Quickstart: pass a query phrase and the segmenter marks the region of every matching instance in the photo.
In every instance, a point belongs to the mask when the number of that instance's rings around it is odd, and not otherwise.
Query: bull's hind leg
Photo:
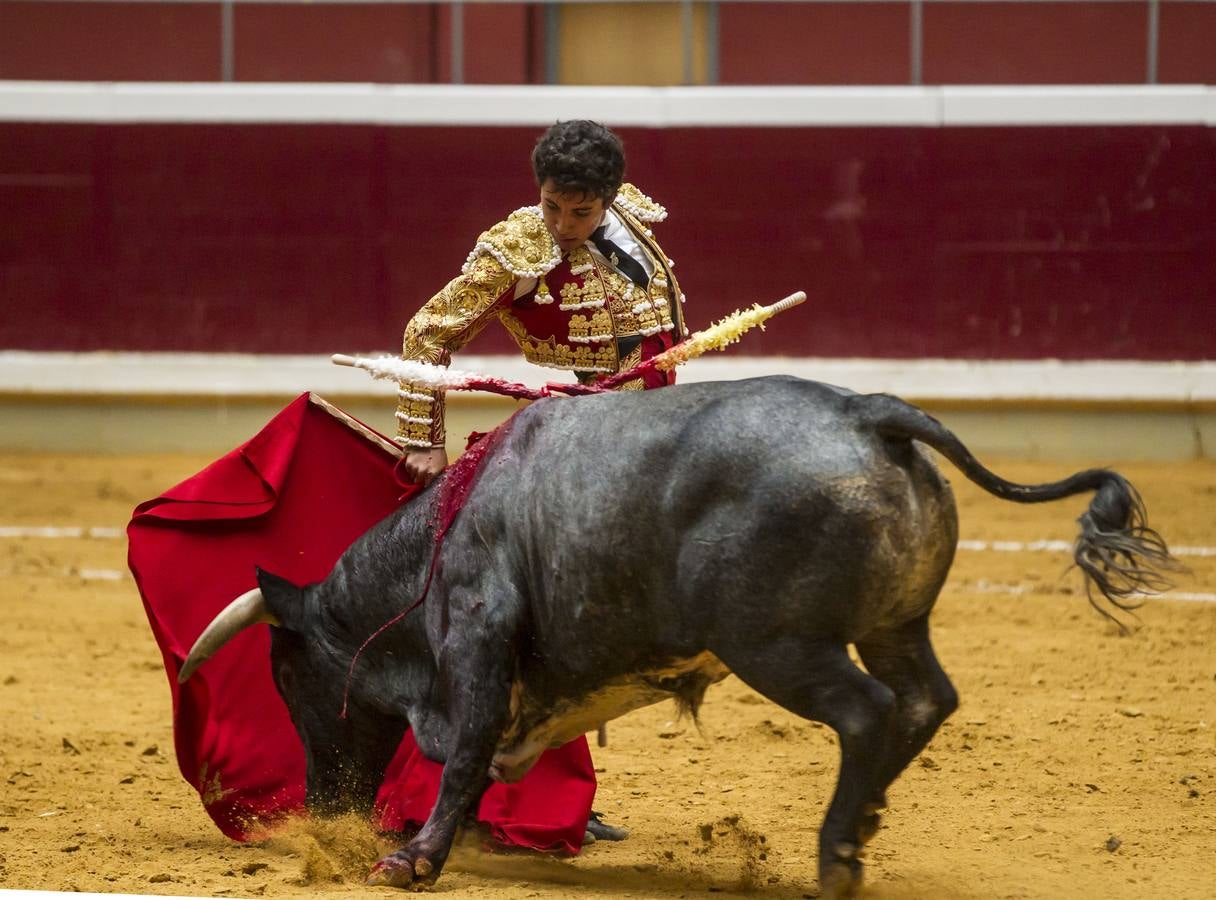
[[[754,647],[744,652],[717,652],[730,669],[758,692],[800,716],[827,724],[839,734],[841,760],[837,786],[819,835],[819,869],[821,890],[826,897],[850,896],[861,884],[862,866],[857,856],[860,845],[859,831],[864,808],[880,790],[881,766],[887,755],[890,725],[896,701],[890,688],[860,670],[849,657],[845,645],[786,636],[762,648]]]
[[[942,723],[958,706],[958,695],[936,658],[928,634],[928,616],[907,624],[897,631],[870,636],[856,645],[863,662],[871,674],[890,688],[895,694],[896,706],[889,749],[879,774],[878,790],[867,807],[862,825],[862,841],[868,840],[879,827],[879,810],[886,806],[886,789],[928,743]]]

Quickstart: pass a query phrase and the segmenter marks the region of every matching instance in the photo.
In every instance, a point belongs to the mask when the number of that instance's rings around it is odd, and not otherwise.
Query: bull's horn
[[[219,613],[196,640],[178,675],[178,683],[185,683],[199,666],[241,631],[256,624],[265,623],[280,627],[280,620],[269,610],[260,588],[254,588],[238,597]]]

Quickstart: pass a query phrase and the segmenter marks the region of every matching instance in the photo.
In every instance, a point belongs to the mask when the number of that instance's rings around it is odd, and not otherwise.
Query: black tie
[[[591,241],[603,255],[619,272],[627,277],[639,287],[646,288],[649,282],[649,278],[644,267],[635,259],[615,243],[606,237],[607,225],[601,225],[591,234]]]

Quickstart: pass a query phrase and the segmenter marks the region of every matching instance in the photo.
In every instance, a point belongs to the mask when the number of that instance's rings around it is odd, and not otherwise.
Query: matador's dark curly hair
[[[533,169],[539,186],[550,178],[560,192],[580,192],[599,197],[607,204],[614,198],[624,178],[625,160],[623,145],[618,137],[606,127],[590,120],[571,120],[554,124],[541,136],[532,154]]]

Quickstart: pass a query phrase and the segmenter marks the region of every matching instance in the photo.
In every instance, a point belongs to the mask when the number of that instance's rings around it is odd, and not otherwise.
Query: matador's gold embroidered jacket
[[[424,305],[405,327],[402,358],[444,365],[494,317],[505,326],[529,362],[544,366],[574,371],[584,378],[598,372],[618,372],[686,336],[680,306],[684,299],[672,271],[672,263],[655,241],[650,225],[666,219],[666,210],[632,185],[623,184],[611,208],[649,258],[654,272],[646,289],[636,285],[583,245],[563,255],[545,226],[539,206],[521,208],[482,234],[459,275]],[[413,449],[444,445],[444,394],[416,384],[403,384],[399,393],[397,442]]]

